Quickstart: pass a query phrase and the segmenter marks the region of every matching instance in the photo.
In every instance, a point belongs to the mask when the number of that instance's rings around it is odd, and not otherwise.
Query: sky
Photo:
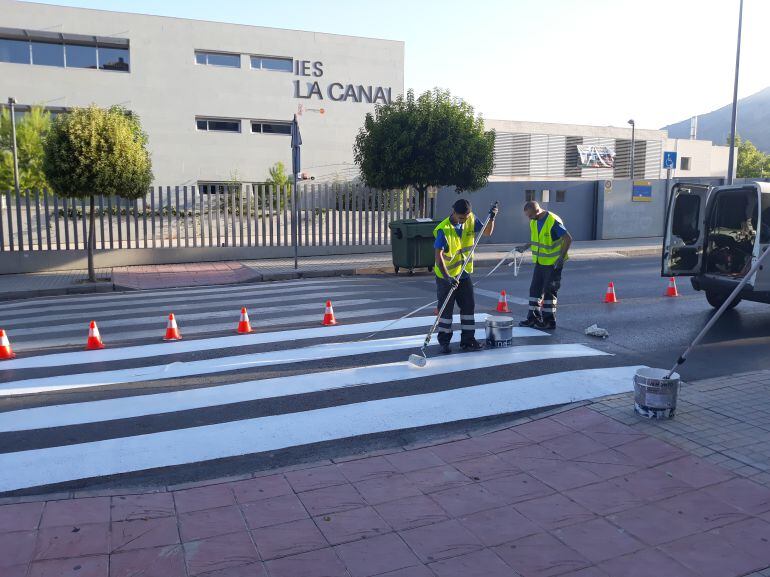
[[[47,3],[63,5],[399,40],[405,41],[405,89],[413,88],[418,93],[434,87],[446,88],[469,103],[485,118],[580,124],[623,126],[633,117],[638,128],[656,128],[722,107],[732,101],[739,0],[379,0],[313,0],[58,0]],[[770,0],[745,0],[740,72],[739,97],[748,96],[770,85],[770,38],[766,23],[770,21]]]

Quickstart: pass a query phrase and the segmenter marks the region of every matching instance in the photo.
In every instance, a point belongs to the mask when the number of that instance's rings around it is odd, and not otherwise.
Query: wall
[[[391,87],[392,98],[403,92],[404,48],[403,42],[113,12],[0,0],[3,27],[130,38],[130,74],[98,70],[0,63],[0,93],[3,101],[13,95],[20,104],[42,103],[62,107],[122,104],[139,114],[148,133],[157,183],[172,185],[194,184],[198,180],[229,180],[235,175],[244,181],[265,181],[269,167],[279,160],[291,167],[289,136],[251,133],[249,119],[290,120],[301,102],[306,108],[325,108],[325,114],[307,112],[301,117],[303,169],[318,177],[340,175],[342,181],[349,180],[352,166],[352,143],[367,113],[374,110],[374,104],[329,101],[325,87],[334,82]],[[324,63],[322,78],[296,77],[293,73],[251,69],[248,54],[282,56]],[[242,53],[240,69],[195,65],[195,49]],[[195,115],[241,118],[241,134],[196,131]],[[319,80],[325,100],[295,99],[293,81],[299,79],[304,91],[307,81]]]

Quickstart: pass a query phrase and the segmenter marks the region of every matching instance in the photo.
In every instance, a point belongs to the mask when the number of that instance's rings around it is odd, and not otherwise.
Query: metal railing
[[[292,215],[297,214],[298,246],[337,246],[386,245],[390,243],[389,223],[393,220],[416,217],[417,205],[414,191],[380,191],[349,183],[345,184],[303,184],[298,186],[296,212],[292,204],[291,188],[268,185],[241,185],[204,189],[194,186],[154,187],[142,198],[133,200],[97,195],[95,199],[95,242],[97,250],[152,248],[223,247],[288,247],[293,245]],[[62,198],[44,191],[27,191],[17,197],[11,190],[0,195],[0,252],[85,250],[88,236],[89,200]]]

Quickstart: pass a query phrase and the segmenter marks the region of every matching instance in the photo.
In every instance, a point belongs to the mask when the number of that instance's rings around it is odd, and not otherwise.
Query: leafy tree
[[[757,149],[755,145],[749,140],[744,140],[738,135],[736,135],[737,163],[736,178],[761,178],[766,174],[770,174],[770,156]],[[730,143],[729,136],[726,144]]]
[[[34,189],[41,190],[49,188],[43,169],[44,147],[44,142],[51,125],[51,114],[41,106],[33,106],[30,111],[17,120],[16,127],[16,136],[19,171],[19,182],[21,190]],[[4,108],[0,116],[0,191],[10,190],[14,188],[11,117],[9,108]]]
[[[426,195],[429,187],[454,186],[457,192],[477,190],[486,184],[493,167],[494,131],[485,131],[481,117],[475,115],[473,107],[464,101],[451,95],[449,91],[436,88],[416,98],[412,89],[391,103],[377,106],[373,115],[367,114],[364,124],[356,138],[354,146],[355,162],[359,167],[364,183],[372,188],[391,189],[413,186],[418,192],[421,213],[425,215]]]
[[[285,165],[279,161],[274,164],[269,170],[269,176],[266,182],[276,187],[287,186],[291,183],[289,177],[286,173]]]
[[[93,255],[95,245],[95,195],[100,194],[110,196],[115,195],[128,199],[141,198],[146,194],[152,180],[151,160],[147,147],[148,140],[136,115],[120,107],[113,107],[107,110],[93,105],[87,108],[75,108],[71,112],[58,116],[52,124],[46,143],[43,167],[46,177],[52,188],[58,195],[70,198],[90,198],[90,215],[88,239],[88,259],[89,281],[95,282]]]

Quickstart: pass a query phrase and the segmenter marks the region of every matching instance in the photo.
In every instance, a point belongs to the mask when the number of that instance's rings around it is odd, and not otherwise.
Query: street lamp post
[[[16,99],[12,97],[8,97],[8,103],[10,110],[11,125],[12,131],[12,137],[11,139],[13,162],[15,192],[18,199],[20,195],[18,159],[16,134],[15,111]]]
[[[635,138],[635,121],[631,118],[628,122],[632,129],[631,147],[630,162],[630,179],[633,187],[634,176]]]
[[[737,114],[737,100],[741,42],[742,22],[743,0],[740,0],[736,56],[733,100],[732,104],[731,127],[727,184],[732,186],[734,179],[733,177],[734,169],[736,126]]]

